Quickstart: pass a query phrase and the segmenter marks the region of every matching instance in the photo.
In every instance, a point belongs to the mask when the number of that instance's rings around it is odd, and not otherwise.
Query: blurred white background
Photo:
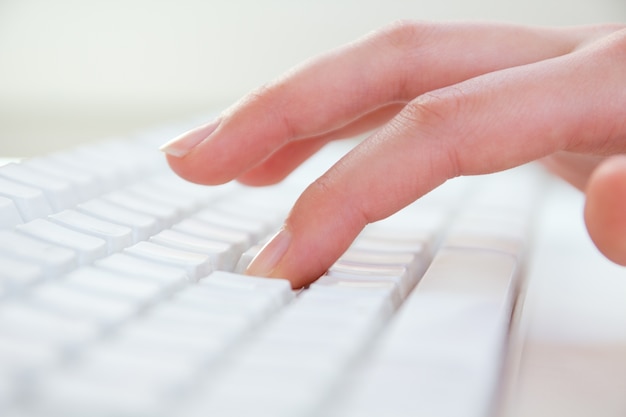
[[[190,114],[209,113],[230,103],[250,89],[273,78],[303,59],[344,43],[398,18],[439,20],[460,19],[499,20],[533,24],[566,25],[626,20],[626,2],[622,0],[432,0],[230,0],[226,1],[196,0],[0,0],[0,156],[25,156],[44,153],[80,142],[102,138],[108,135],[122,135],[136,129],[173,121]]]

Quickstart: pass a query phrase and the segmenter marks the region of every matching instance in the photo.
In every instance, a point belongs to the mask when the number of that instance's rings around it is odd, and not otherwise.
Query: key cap
[[[125,189],[138,198],[148,201],[154,201],[161,205],[177,210],[179,218],[186,217],[197,211],[201,207],[201,203],[197,197],[193,196],[193,197],[183,193],[174,193],[171,191],[160,188],[155,185],[154,182],[141,182]]]
[[[104,240],[107,245],[107,253],[110,254],[117,252],[133,244],[133,232],[131,228],[96,218],[74,210],[65,210],[48,217],[48,220],[63,226]]]
[[[0,367],[3,371],[3,376],[9,376],[18,377],[30,371],[37,370],[46,370],[52,366],[58,359],[58,353],[47,346],[32,340],[25,340],[0,333]],[[12,385],[15,389],[15,381],[12,379]]]
[[[243,232],[251,235],[251,241],[257,241],[265,237],[272,231],[271,226],[273,225],[262,221],[235,215],[225,213],[212,209],[204,209],[196,214],[195,218],[211,224]]]
[[[43,280],[45,276],[44,271],[42,267],[25,261],[21,261],[8,257],[4,255],[0,255],[0,287],[2,287],[6,290],[18,290],[30,286]]]
[[[338,261],[329,269],[326,275],[331,277],[335,277],[341,279],[346,279],[380,281],[389,281],[395,283],[398,289],[398,293],[402,300],[407,296],[409,292],[413,287],[412,283],[416,282],[418,279],[411,279],[408,274],[408,269],[403,266],[370,265],[351,263],[344,261]]]
[[[250,276],[221,271],[215,271],[206,279],[200,282],[199,285],[249,292],[257,292],[268,295],[276,306],[283,306],[294,298],[289,281],[282,279],[269,279]]]
[[[29,302],[36,306],[48,309],[52,312],[72,318],[84,317],[105,325],[112,325],[117,324],[137,315],[141,311],[141,306],[119,297],[110,296],[66,285],[56,284],[52,285],[40,285],[30,293]]]
[[[112,203],[124,208],[146,214],[157,219],[159,223],[159,229],[163,229],[169,227],[181,218],[181,213],[175,208],[161,204],[155,200],[145,198],[141,198],[128,191],[115,191],[102,196],[102,200]]]
[[[75,205],[78,201],[73,189],[69,183],[37,172],[21,164],[11,163],[0,167],[0,176],[24,185],[36,188],[42,191],[46,197],[52,208],[56,212]]]
[[[228,194],[232,186],[230,183],[218,186],[204,186],[186,181],[170,171],[148,181],[156,187],[163,190],[165,194],[182,194],[188,197],[197,200],[200,206],[206,206],[220,200],[218,198]]]
[[[170,247],[187,251],[201,253],[209,256],[211,263],[215,269],[231,271],[234,267],[238,255],[232,246],[225,242],[215,241],[202,238],[173,230],[165,230],[150,238],[151,242],[164,246]]]
[[[357,279],[344,279],[326,275],[320,278],[311,285],[311,288],[322,289],[325,287],[332,288],[333,290],[356,291],[371,292],[377,296],[385,297],[391,305],[394,310],[398,308],[402,301],[397,283],[393,280],[385,279],[378,280],[365,278],[361,280]]]
[[[381,267],[404,267],[407,271],[406,293],[414,288],[428,266],[431,260],[426,251],[415,253],[398,251],[396,252],[389,251],[381,252],[370,250],[362,250],[350,248],[342,255],[338,261],[338,265],[355,265]]]
[[[454,222],[442,244],[443,247],[462,247],[494,250],[512,254],[523,254],[528,233],[530,219],[525,216],[516,216],[509,213],[504,213],[500,210],[491,209],[480,212],[472,211],[465,213]]]
[[[100,189],[104,192],[120,188],[128,184],[131,180],[122,176],[120,171],[112,164],[98,160],[95,158],[91,158],[83,154],[78,150],[70,150],[72,151],[59,152],[50,155],[46,157],[56,164],[65,165],[71,168],[95,177]]]
[[[80,201],[86,201],[97,196],[105,191],[97,177],[93,174],[77,169],[49,158],[40,157],[27,160],[21,163],[27,167],[42,174],[71,183]]]
[[[63,247],[71,249],[76,252],[79,264],[83,265],[88,264],[99,258],[104,257],[107,253],[106,242],[101,239],[71,230],[47,220],[38,219],[27,223],[17,226],[15,230],[28,235]]]
[[[101,336],[101,329],[93,323],[81,316],[70,318],[20,302],[8,302],[0,306],[0,334],[8,338],[12,337],[16,339],[32,341],[51,350],[55,348],[61,348],[70,349],[93,341]]]
[[[41,241],[13,231],[4,231],[0,230],[0,251],[4,256],[15,257],[19,259],[39,265],[43,268],[47,277],[56,277],[77,267],[77,254],[72,250],[68,249],[49,243]]]
[[[103,416],[126,415],[135,415],[154,416],[162,414],[164,406],[159,400],[164,399],[153,391],[146,391],[142,386],[138,386],[132,378],[121,378],[118,374],[115,382],[104,379],[99,375],[92,372],[70,369],[65,374],[61,372],[46,376],[39,384],[36,399],[29,408],[33,415],[75,416],[89,414]],[[105,370],[105,366],[101,366],[99,370]]]
[[[133,142],[122,140],[107,140],[102,142],[79,147],[75,152],[97,162],[112,165],[122,178],[126,178],[131,180],[140,178],[153,172],[162,167],[163,163],[154,159],[152,156],[158,152],[145,152],[145,150],[138,147]]]
[[[212,225],[192,217],[184,220],[174,225],[172,229],[177,231],[207,239],[219,241],[228,243],[238,255],[244,252],[252,243],[252,239],[249,234],[215,225]]]
[[[15,204],[11,199],[4,197],[0,196],[0,229],[11,229],[15,226],[19,224],[24,223]]]
[[[173,298],[179,305],[194,309],[199,309],[213,312],[219,314],[237,314],[246,316],[254,324],[263,322],[268,318],[275,309],[275,305],[271,297],[260,297],[257,293],[253,293],[249,291],[243,291],[208,285],[199,285],[188,286],[175,294]]]
[[[21,217],[24,221],[28,221],[51,214],[53,210],[48,201],[44,196],[43,192],[33,187],[27,186],[4,178],[0,178],[0,196],[7,198],[13,201],[19,212]]]
[[[77,210],[91,216],[125,226],[130,227],[133,231],[133,239],[135,243],[147,239],[161,229],[159,222],[155,217],[129,209],[121,207],[101,199],[94,199],[77,206]]]
[[[202,254],[170,248],[149,242],[140,242],[135,245],[127,248],[124,252],[130,255],[160,263],[167,265],[180,267],[184,268],[188,275],[193,280],[198,280],[208,275],[213,269],[208,256]]]
[[[97,267],[113,271],[120,274],[128,274],[142,278],[152,280],[161,284],[163,289],[168,289],[168,293],[174,292],[189,283],[189,279],[184,268],[169,266],[163,264],[129,255],[125,253],[117,253],[101,260],[94,262]]]
[[[262,244],[256,244],[247,249],[244,253],[240,256],[235,268],[234,267],[234,272],[244,274],[247,268],[252,261],[256,256],[262,249],[264,245]]]
[[[110,296],[119,296],[140,303],[145,304],[153,302],[164,295],[162,291],[162,285],[156,281],[148,279],[119,274],[108,270],[91,267],[85,267],[74,271],[64,278],[63,282],[69,286],[86,289],[91,292],[104,294]]]

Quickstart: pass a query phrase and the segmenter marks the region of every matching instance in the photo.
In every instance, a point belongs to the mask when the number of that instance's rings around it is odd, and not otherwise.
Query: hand
[[[235,178],[246,184],[260,185],[278,182],[326,142],[377,129],[366,139],[306,189],[293,208],[283,228],[250,265],[249,274],[289,278],[295,288],[307,284],[322,274],[346,249],[365,225],[390,215],[454,176],[496,172],[541,158],[557,172],[583,190],[587,186],[588,203],[586,213],[587,228],[598,246],[609,258],[626,265],[626,156],[603,161],[605,156],[626,152],[626,26],[610,25],[569,28],[545,28],[490,24],[440,24],[398,22],[365,38],[303,64],[272,83],[248,95],[213,122],[185,134],[163,147],[172,168],[185,179],[204,184],[219,184]],[[393,196],[382,200],[369,196],[383,193]]]

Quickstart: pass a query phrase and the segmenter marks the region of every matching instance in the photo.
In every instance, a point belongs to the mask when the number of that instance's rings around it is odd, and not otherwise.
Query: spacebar
[[[508,328],[516,291],[517,260],[511,255],[488,250],[461,248],[441,249],[420,283],[405,302],[364,372],[356,377],[357,384],[337,415],[355,417],[390,415],[398,417],[407,416],[486,416],[492,413],[498,391],[498,380],[505,352]]]

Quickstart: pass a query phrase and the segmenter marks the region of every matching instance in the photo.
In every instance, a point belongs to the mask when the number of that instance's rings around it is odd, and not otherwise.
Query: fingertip
[[[277,266],[287,251],[291,242],[291,232],[284,226],[277,234],[273,236],[252,261],[246,270],[246,274],[250,275],[266,277],[272,277]]]
[[[159,150],[169,156],[176,158],[183,158],[201,143],[209,138],[213,132],[217,129],[222,119],[218,118],[211,122],[190,130],[167,142],[160,147]]]
[[[585,220],[590,237],[599,250],[609,259],[618,264],[626,266],[626,155],[620,155],[609,158],[599,165],[590,178],[586,189]]]
[[[169,166],[176,174],[189,181],[196,183],[208,185],[215,185],[224,183],[232,179],[231,173],[215,155],[208,153],[215,147],[207,146],[217,134],[216,132],[222,123],[222,117],[218,117],[213,121],[190,130],[167,142],[158,149],[164,153]]]

